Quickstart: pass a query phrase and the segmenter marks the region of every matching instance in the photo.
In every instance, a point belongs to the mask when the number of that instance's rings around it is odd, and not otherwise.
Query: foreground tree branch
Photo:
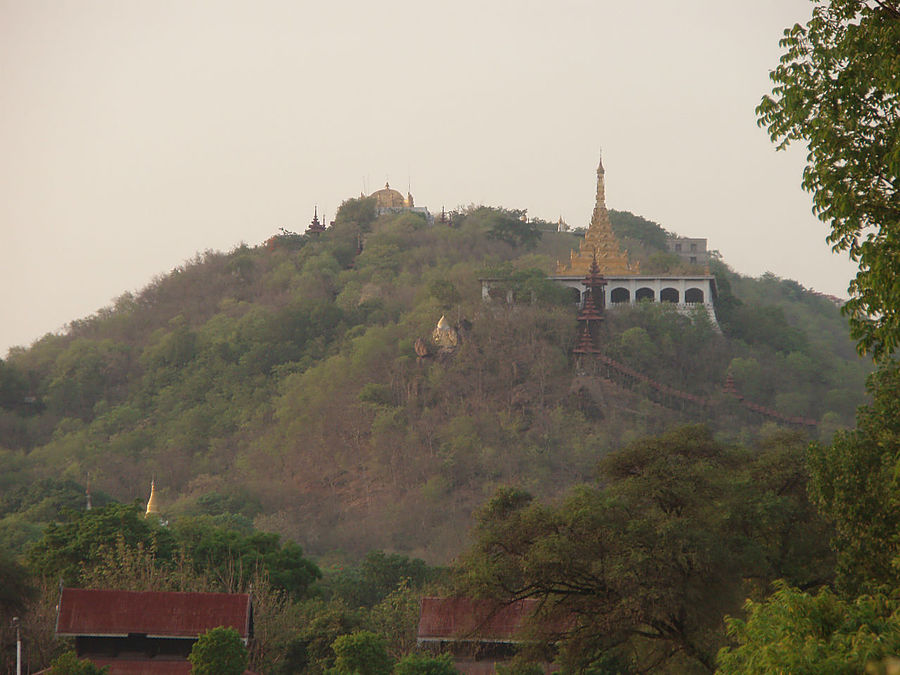
[[[895,2],[877,0],[874,6],[860,0],[816,0],[810,22],[787,29],[780,44],[786,51],[770,76],[774,84],[771,95],[764,96],[757,109],[759,125],[765,127],[780,150],[795,140],[806,143],[809,154],[801,185],[813,195],[813,211],[832,228],[826,239],[836,252],[847,252],[852,261],[859,262],[859,272],[849,286],[850,300],[844,308],[860,353],[883,359],[900,346],[900,141],[900,78],[897,73],[900,56],[900,10]]]

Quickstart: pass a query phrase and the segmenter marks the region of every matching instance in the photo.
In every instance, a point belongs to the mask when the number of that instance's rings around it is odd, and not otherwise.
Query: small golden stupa
[[[458,346],[459,339],[458,332],[446,321],[445,316],[442,315],[437,325],[432,334],[432,340],[435,345],[442,349],[453,349]]]
[[[151,482],[151,489],[149,498],[147,504],[145,515],[145,517],[149,517],[151,514],[158,517],[159,513],[155,488],[155,482],[153,479]]]
[[[557,263],[557,275],[583,275],[588,274],[595,256],[601,274],[610,275],[635,275],[639,273],[639,263],[629,263],[627,253],[622,251],[612,229],[605,201],[605,186],[604,177],[605,173],[601,159],[597,171],[597,191],[596,200],[589,228],[578,252],[572,251],[568,263]]]

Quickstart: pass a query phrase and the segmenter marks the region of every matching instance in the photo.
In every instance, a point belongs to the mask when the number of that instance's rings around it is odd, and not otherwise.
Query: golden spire
[[[152,514],[158,516],[159,512],[158,507],[156,496],[155,485],[155,480],[151,480],[151,489],[149,498],[147,504],[145,515],[146,518]]]
[[[595,205],[589,228],[577,254],[572,250],[568,264],[558,263],[557,275],[577,275],[588,274],[595,255],[601,274],[637,274],[639,270],[637,263],[630,264],[626,253],[621,250],[612,228],[605,202],[605,173],[601,159],[597,169],[597,188]]]

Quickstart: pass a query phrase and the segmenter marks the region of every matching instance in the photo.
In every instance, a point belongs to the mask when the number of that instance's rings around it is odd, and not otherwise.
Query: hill
[[[686,421],[705,421],[723,441],[750,441],[774,425],[730,409],[680,410],[665,407],[639,388],[576,378],[571,354],[576,315],[567,298],[545,275],[577,242],[577,234],[550,232],[519,220],[520,211],[475,206],[454,215],[453,225],[429,225],[415,213],[376,216],[370,200],[345,201],[332,227],[319,236],[284,233],[259,246],[204,253],[101,311],[0,361],[0,456],[6,469],[0,477],[0,547],[19,552],[64,505],[77,507],[88,475],[93,493],[126,502],[146,497],[150,479],[155,476],[164,513],[229,515],[299,542],[315,556],[337,551],[352,557],[378,547],[413,554],[434,562],[448,561],[464,547],[472,512],[501,484],[517,484],[546,499],[593,475],[598,459],[624,443]],[[609,357],[668,386],[706,397],[719,396],[728,371],[743,395],[762,406],[815,419],[822,437],[852,422],[869,366],[857,358],[837,306],[789,280],[741,277],[719,259],[712,265],[718,284],[717,312],[722,331],[654,304],[609,313],[603,336]],[[627,212],[613,212],[613,226],[643,265],[670,265],[659,247],[661,227]],[[414,343],[429,336],[443,313],[461,332],[461,344],[453,355],[417,359]],[[519,296],[535,300],[512,305],[484,304],[478,276],[506,274]]]

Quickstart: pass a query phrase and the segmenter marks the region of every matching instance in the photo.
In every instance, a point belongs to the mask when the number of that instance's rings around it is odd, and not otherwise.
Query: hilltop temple
[[[592,264],[596,259],[595,276],[599,274],[604,282],[596,287],[597,297],[592,300],[599,311],[619,305],[633,305],[642,301],[674,304],[681,313],[690,314],[699,309],[705,311],[714,326],[718,326],[713,305],[716,292],[715,277],[710,274],[707,266],[699,267],[697,274],[641,274],[638,261],[630,261],[627,252],[623,251],[613,231],[605,201],[605,171],[601,161],[598,166],[596,200],[589,227],[577,251],[573,250],[566,262],[558,262],[556,273],[550,278],[572,290],[574,300],[581,309],[590,294],[586,281],[592,271]],[[482,297],[486,300],[499,297],[505,290],[507,302],[513,302],[513,291],[505,289],[505,281],[498,279],[482,279]],[[682,241],[691,243],[690,263],[697,264],[700,253],[696,251],[699,242],[703,242],[702,246],[705,257],[705,240],[693,239],[675,239],[672,250],[680,255]]]
[[[412,193],[408,192],[406,198],[398,191],[390,187],[389,182],[385,182],[385,187],[372,193],[368,197],[375,200],[376,215],[382,215],[386,213],[394,213],[411,212],[418,213],[424,216],[429,223],[433,223],[434,219],[426,207],[416,207]]]
[[[568,263],[557,263],[557,276],[585,276],[591,268],[593,259],[597,258],[598,265],[602,274],[636,275],[639,270],[639,263],[629,263],[627,254],[621,250],[613,231],[605,201],[605,173],[601,160],[597,170],[597,191],[595,204],[588,230],[580,245],[579,252],[572,251]]]

